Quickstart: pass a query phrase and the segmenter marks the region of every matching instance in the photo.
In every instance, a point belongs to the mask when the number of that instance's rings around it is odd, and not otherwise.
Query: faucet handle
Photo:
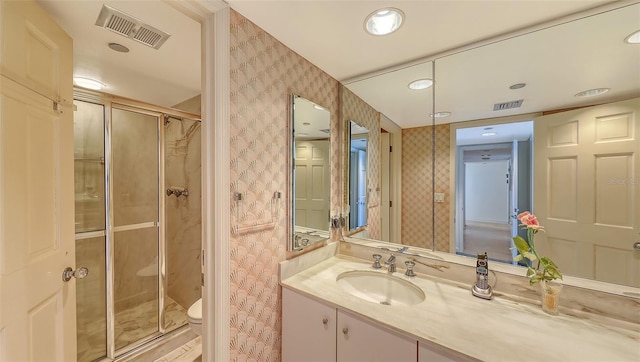
[[[380,261],[382,257],[380,254],[373,254],[372,256],[374,260],[373,266],[371,266],[375,269],[380,269],[381,267]]]
[[[407,268],[407,269],[405,273],[406,276],[413,277],[416,275],[413,270],[414,266],[415,266],[415,262],[408,260],[406,262],[405,260],[405,264]]]
[[[388,271],[389,273],[393,273],[396,272],[396,266],[395,261],[396,263],[396,259],[395,255],[391,254],[389,258],[385,263],[388,267]]]

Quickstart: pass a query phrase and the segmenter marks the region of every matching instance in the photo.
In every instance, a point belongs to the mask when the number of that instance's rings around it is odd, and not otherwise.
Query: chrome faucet
[[[389,273],[393,273],[396,272],[396,263],[395,265],[396,258],[392,253],[387,261],[385,261],[385,266],[386,264]]]

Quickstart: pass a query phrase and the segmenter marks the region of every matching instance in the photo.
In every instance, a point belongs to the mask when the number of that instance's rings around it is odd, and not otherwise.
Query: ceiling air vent
[[[103,5],[100,13],[95,23],[95,25],[105,28],[121,35],[139,42],[155,49],[159,49],[162,44],[170,37],[170,35],[149,25],[134,17],[106,5]]]
[[[493,110],[496,111],[505,110],[514,108],[518,108],[522,105],[523,101],[523,98],[519,100],[493,104],[495,105],[494,106]]]

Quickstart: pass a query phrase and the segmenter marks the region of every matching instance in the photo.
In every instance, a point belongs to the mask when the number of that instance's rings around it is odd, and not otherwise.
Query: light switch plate
[[[434,193],[434,201],[439,203],[443,203],[445,201],[444,198],[444,193]]]

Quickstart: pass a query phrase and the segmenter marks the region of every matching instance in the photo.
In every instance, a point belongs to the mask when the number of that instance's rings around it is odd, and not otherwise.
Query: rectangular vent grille
[[[170,36],[169,34],[144,23],[138,19],[106,5],[103,5],[100,13],[95,23],[95,25],[105,28],[121,35],[139,42],[155,49],[159,49]]]
[[[108,23],[104,27],[115,32],[120,34],[126,37],[133,31],[135,27],[135,23],[121,17],[114,15],[109,18]]]
[[[498,103],[494,104],[493,112],[494,111],[506,110],[508,109],[519,108],[522,104],[523,102],[523,98],[519,100],[506,102],[502,103]]]

